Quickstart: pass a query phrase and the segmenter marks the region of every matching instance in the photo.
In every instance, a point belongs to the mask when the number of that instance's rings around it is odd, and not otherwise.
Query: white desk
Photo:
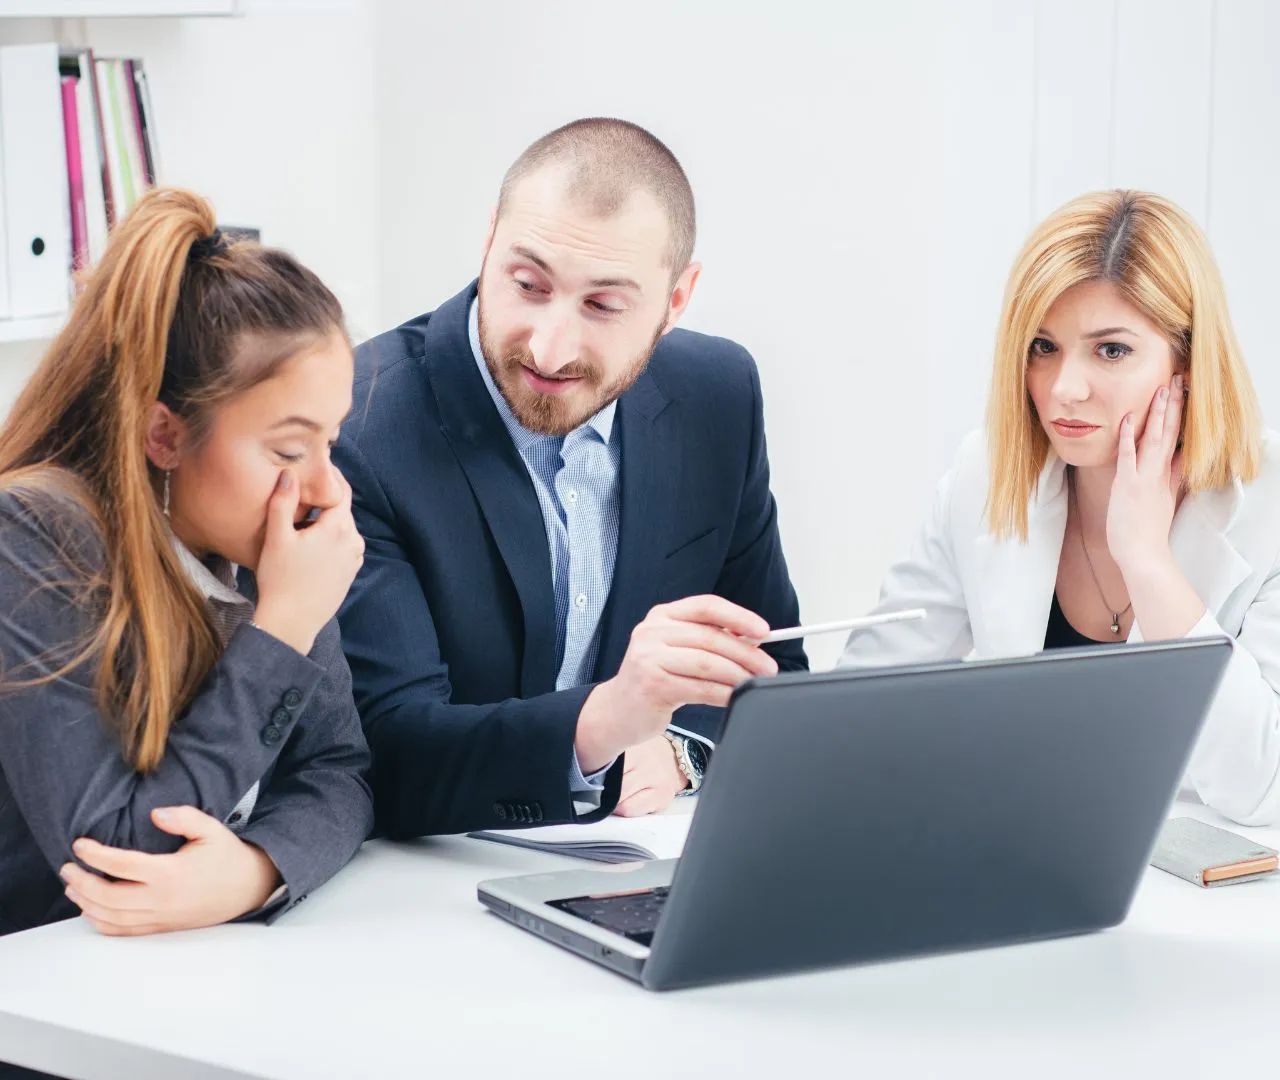
[[[306,1080],[424,1076],[662,1078],[699,1072],[708,1077],[786,1076],[1013,1077],[1276,1075],[1275,1029],[1280,1013],[1280,878],[1204,891],[1149,869],[1128,922],[1114,931],[1074,939],[657,995],[487,915],[475,899],[475,884],[485,877],[571,865],[567,860],[456,837],[405,845],[370,843],[345,872],[275,926],[235,926],[152,939],[116,940],[99,937],[78,920],[0,939],[0,1054],[37,1068],[88,1080],[254,1077]],[[1275,847],[1280,830],[1249,830]],[[1179,805],[1175,811],[1220,820],[1203,810]]]

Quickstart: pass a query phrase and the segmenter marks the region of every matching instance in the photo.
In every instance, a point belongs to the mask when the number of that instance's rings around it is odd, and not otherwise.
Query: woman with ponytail
[[[284,252],[221,238],[207,202],[168,188],[147,195],[117,230],[61,332],[0,431],[0,934],[81,914],[106,934],[139,934],[210,925],[252,914],[273,918],[297,903],[349,861],[372,825],[367,753],[333,616],[364,558],[346,484],[328,458],[351,401],[353,361],[338,302],[318,279]]]

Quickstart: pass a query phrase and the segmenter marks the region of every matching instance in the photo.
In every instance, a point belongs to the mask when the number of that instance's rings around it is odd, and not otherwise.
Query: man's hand
[[[614,811],[616,815],[624,817],[639,817],[664,810],[680,792],[688,787],[688,780],[677,764],[675,749],[666,735],[661,735],[626,750],[624,760],[624,768],[618,805]]]
[[[677,708],[693,704],[725,707],[734,687],[750,677],[776,675],[777,662],[754,643],[768,634],[769,628],[764,619],[716,595],[691,597],[654,608],[635,629],[617,675],[595,687],[584,703],[578,722],[574,748],[583,772],[589,774],[603,768],[620,754],[663,733]]]
[[[97,931],[110,936],[131,936],[210,926],[237,918],[262,906],[281,882],[279,872],[269,857],[260,849],[243,841],[217,820],[190,806],[154,810],[151,818],[158,828],[189,840],[175,854],[157,855],[109,847],[83,837],[72,846],[82,863],[120,880],[107,881],[70,862],[60,869],[67,894]]]

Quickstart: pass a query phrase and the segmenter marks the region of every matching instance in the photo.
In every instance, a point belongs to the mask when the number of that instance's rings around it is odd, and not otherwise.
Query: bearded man
[[[355,405],[332,456],[353,487],[355,517],[366,542],[365,563],[340,614],[343,641],[373,760],[377,830],[392,838],[650,814],[701,784],[732,688],[745,679],[808,666],[800,642],[758,646],[769,629],[798,623],[798,604],[784,559],[769,476],[759,378],[750,354],[733,342],[676,328],[697,282],[694,197],[683,169],[665,144],[637,125],[609,118],[575,121],[537,140],[508,169],[490,223],[480,277],[451,300],[358,348]]]

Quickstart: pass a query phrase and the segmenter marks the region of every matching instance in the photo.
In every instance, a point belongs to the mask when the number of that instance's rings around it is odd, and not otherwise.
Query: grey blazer
[[[239,835],[268,853],[283,877],[287,893],[265,912],[271,920],[298,903],[350,860],[372,827],[372,800],[365,778],[370,761],[335,621],[324,627],[308,657],[246,623],[236,630],[199,693],[173,725],[161,765],[151,774],[138,774],[123,758],[118,737],[99,711],[94,686],[98,667],[91,660],[49,684],[29,689],[15,684],[56,671],[95,628],[96,607],[68,571],[72,565],[102,566],[104,557],[100,537],[85,511],[68,497],[39,495],[37,511],[10,492],[0,492],[0,830],[0,935],[74,916],[80,911],[65,897],[57,869],[72,859],[71,843],[82,835],[113,846],[155,853],[174,852],[184,841],[156,829],[148,816],[155,807],[190,804],[223,821],[256,780],[262,782],[258,802]],[[253,581],[242,576],[241,591],[252,595]]]

